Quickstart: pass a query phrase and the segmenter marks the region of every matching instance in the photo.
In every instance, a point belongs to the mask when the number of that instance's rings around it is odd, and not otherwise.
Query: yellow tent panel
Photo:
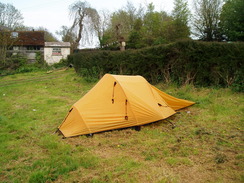
[[[106,74],[90,91],[73,105],[63,122],[58,128],[66,138],[68,137],[98,132],[115,129],[141,125],[164,119],[174,114],[176,109],[177,110],[194,104],[194,102],[180,99],[173,97],[163,92],[151,85],[141,76],[130,76]]]

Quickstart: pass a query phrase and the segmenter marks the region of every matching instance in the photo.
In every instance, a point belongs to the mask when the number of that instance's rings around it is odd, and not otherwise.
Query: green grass
[[[243,130],[244,102],[243,94],[235,93],[228,89],[202,88],[195,88],[190,85],[179,88],[173,85],[167,86],[160,83],[157,87],[174,96],[198,102],[193,106],[182,110],[177,114],[168,119],[177,126],[172,129],[172,125],[165,121],[158,122],[143,126],[139,132],[132,129],[117,130],[95,134],[92,139],[85,136],[63,139],[60,135],[54,133],[64,118],[72,104],[82,97],[95,84],[87,82],[75,74],[73,70],[59,70],[49,73],[42,71],[11,75],[0,78],[0,182],[10,183],[15,182],[91,182],[95,183],[110,182],[219,182],[243,182],[244,159],[243,150]]]

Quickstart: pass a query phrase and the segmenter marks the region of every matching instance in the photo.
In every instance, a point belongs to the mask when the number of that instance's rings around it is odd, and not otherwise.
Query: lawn
[[[158,84],[157,87],[171,95],[197,102],[195,105],[180,111],[169,119],[143,126],[139,132],[132,128],[117,130],[95,134],[92,138],[84,136],[64,139],[61,135],[55,132],[67,113],[70,107],[87,92],[95,84],[87,82],[75,74],[73,69],[59,70],[47,73],[43,71],[11,75],[0,78],[0,182],[31,182],[35,183],[42,182],[91,182],[95,183],[104,182],[171,182],[175,183],[190,182],[244,182],[244,161],[243,134],[244,98],[242,93],[235,93],[228,89],[204,88],[196,88],[192,86],[177,87],[173,85]],[[174,127],[169,121],[173,123]]]

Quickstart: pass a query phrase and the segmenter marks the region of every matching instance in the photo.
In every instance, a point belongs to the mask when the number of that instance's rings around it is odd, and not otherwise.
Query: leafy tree
[[[154,11],[154,7],[153,3],[150,3],[147,8],[147,11],[144,17],[143,22],[143,38],[145,42],[146,45],[150,46],[152,45],[166,43],[172,41],[172,17],[167,14],[167,13],[163,11],[159,12]]]
[[[15,29],[22,25],[23,23],[23,17],[20,11],[13,6],[14,5],[9,4],[5,4],[0,2],[0,25],[5,26],[11,29]]]
[[[57,35],[61,36],[62,41],[65,42],[70,42],[71,46],[71,52],[73,52],[74,48],[75,50],[74,45],[76,37],[76,34],[75,36],[74,32],[71,31],[69,27],[65,26],[61,26],[61,30],[57,31],[56,32]]]
[[[153,3],[150,3],[147,8],[147,11],[144,17],[144,22],[143,26],[145,34],[147,37],[148,44],[153,44],[154,38],[159,36],[160,35],[162,26],[161,27],[162,18],[160,13],[154,11],[155,7],[154,7]]]
[[[143,35],[142,26],[143,28],[143,20],[140,18],[138,18],[135,22],[133,30],[131,31],[129,37],[127,47],[130,48],[136,49],[141,48],[146,46],[142,39]]]
[[[11,41],[10,37],[10,33],[6,31],[0,31],[0,68],[5,65],[6,59],[6,52],[10,41]]]
[[[223,7],[220,18],[220,26],[222,30],[224,35],[225,35],[227,40],[234,41],[244,41],[244,1],[242,0],[227,0],[223,6]]]
[[[118,37],[116,38],[122,37],[127,43],[127,48],[134,48],[132,49],[141,48],[147,46],[155,45],[164,43],[168,43],[174,41],[180,37],[182,37],[182,29],[179,29],[179,31],[174,31],[178,25],[176,24],[181,21],[177,16],[181,16],[179,11],[177,15],[175,11],[175,16],[178,22],[174,21],[173,17],[169,15],[163,11],[159,12],[155,11],[155,7],[154,7],[153,3],[148,4],[146,8],[146,12],[141,6],[138,10],[132,4],[128,3],[126,7],[114,13],[111,18],[111,26],[110,30],[117,26],[117,31],[111,31],[110,33],[110,37]],[[182,17],[181,23],[187,25],[187,20],[184,21]],[[188,32],[183,35],[186,37],[189,35],[189,27]],[[117,36],[115,33],[117,32]]]
[[[114,34],[116,41],[117,39],[118,34],[126,39],[127,39],[129,34],[133,27],[133,21],[127,11],[123,10],[119,10],[113,14],[111,18],[111,24]]]
[[[0,2],[0,26],[4,27],[5,28],[1,31],[0,29],[0,66],[4,66],[6,63],[6,54],[7,49],[11,47],[14,41],[15,40],[11,38],[11,34],[8,29],[13,29],[15,30],[22,25],[23,21],[23,19],[22,15],[19,10],[16,9],[13,5],[9,4],[5,4]]]
[[[1,67],[5,65],[6,63],[6,59],[7,49],[9,49],[12,45],[15,40],[11,37],[11,33],[9,30],[13,29],[15,30],[22,25],[23,21],[23,18],[19,10],[16,9],[13,5],[9,4],[5,4],[0,2],[0,27],[4,28],[0,30],[0,65]]]
[[[71,31],[69,27],[63,25],[62,27],[61,25],[61,30],[57,31],[56,32],[57,35],[61,36],[62,41],[64,42],[68,42],[73,43],[75,40],[76,35],[72,32]]]
[[[44,31],[44,40],[47,42],[58,42],[58,40],[47,28],[41,27],[39,27],[34,30],[39,31]]]
[[[127,2],[126,6],[113,13],[112,14],[110,18],[110,22],[107,27],[106,31],[104,32],[103,43],[108,46],[112,43],[117,42],[126,41],[130,40],[131,33],[135,31],[136,22],[138,19],[142,19],[143,15],[143,10],[144,10],[141,6],[137,9],[132,3],[128,2]],[[130,44],[131,43],[126,44],[129,46]]]
[[[219,29],[218,25],[220,20],[220,16],[222,5],[222,4],[221,0],[196,0],[194,1],[195,15],[193,25],[195,29],[195,30],[194,34],[202,40],[208,41],[212,41],[220,39],[219,38]]]
[[[189,24],[190,11],[188,7],[187,1],[185,0],[174,0],[174,8],[172,14],[174,26],[174,31],[175,39],[189,38],[190,34],[190,28],[188,24]]]

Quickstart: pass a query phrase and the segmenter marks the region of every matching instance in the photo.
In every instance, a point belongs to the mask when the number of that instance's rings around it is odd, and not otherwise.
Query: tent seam
[[[81,118],[84,122],[84,123],[88,130],[91,135],[91,130],[90,129],[86,123],[86,122],[82,116],[81,113],[82,115],[81,111],[79,114]],[[78,109],[77,108],[77,110],[78,110]]]

